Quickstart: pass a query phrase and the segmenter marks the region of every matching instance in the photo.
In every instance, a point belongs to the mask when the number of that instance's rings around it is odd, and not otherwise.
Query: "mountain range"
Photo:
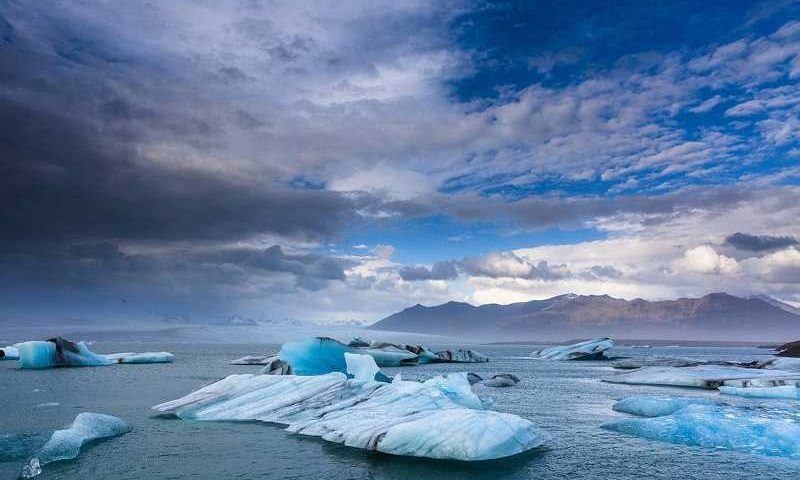
[[[642,299],[626,300],[603,295],[585,295],[567,294],[545,299],[506,305],[492,304],[477,306],[461,302],[450,302],[436,306],[428,307],[418,304],[391,315],[367,328],[376,330],[444,335],[488,341],[503,340],[559,340],[600,335],[629,339],[721,340],[734,341],[782,341],[800,338],[800,310],[770,297],[758,296],[743,298],[723,293],[712,293],[699,298],[682,298],[674,300],[647,301]]]

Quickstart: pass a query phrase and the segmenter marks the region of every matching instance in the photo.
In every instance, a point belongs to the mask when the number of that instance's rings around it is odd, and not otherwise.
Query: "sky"
[[[180,318],[204,321],[239,315],[256,319],[298,319],[319,322],[374,321],[410,305],[462,301],[476,304],[521,302],[570,292],[627,298],[666,299],[723,291],[740,296],[767,295],[800,306],[800,1],[529,1],[523,2],[415,1],[314,2],[242,0],[186,1],[0,1],[0,322],[138,321]]]

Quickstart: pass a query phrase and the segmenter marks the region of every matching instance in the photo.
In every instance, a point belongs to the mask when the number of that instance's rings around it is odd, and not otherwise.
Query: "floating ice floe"
[[[723,361],[714,361],[698,360],[674,357],[637,357],[623,359],[613,362],[611,366],[617,369],[635,369],[645,367],[653,367],[655,366],[680,368],[685,367],[714,365],[715,366],[741,366],[751,368],[758,368],[758,362],[751,362],[747,363]]]
[[[374,359],[345,352],[351,378],[339,372],[313,376],[232,375],[179,399],[152,407],[157,411],[184,419],[212,421],[255,420],[286,425],[288,431],[318,437],[348,446],[398,455],[469,461],[496,459],[521,453],[541,445],[549,439],[549,435],[529,421],[515,415],[486,410],[471,388],[464,373],[436,377],[424,382],[403,381],[398,377],[390,383],[363,380],[378,371]]]
[[[785,399],[800,399],[800,387],[798,389],[799,381],[794,385],[785,385],[769,387],[745,387],[721,386],[719,389],[721,394],[732,395],[747,398],[762,398]]]
[[[73,459],[77,457],[83,445],[91,441],[118,436],[131,431],[127,424],[118,418],[108,415],[84,412],[79,414],[67,429],[55,431],[49,440],[39,452],[24,465],[22,472],[22,478],[31,478],[39,475],[42,471],[41,467],[46,464],[57,461]]]
[[[19,348],[19,359],[22,368],[36,369],[60,367],[102,366],[118,363],[162,363],[174,361],[174,355],[168,352],[123,353],[111,354],[97,354],[89,350],[85,342],[73,342],[60,337],[57,337],[46,341],[29,341],[18,344]]]
[[[114,363],[129,364],[156,363],[170,363],[174,361],[175,356],[169,352],[143,352],[139,353],[128,352],[124,353],[115,353],[102,355]]]
[[[599,337],[590,340],[571,345],[563,346],[554,346],[537,351],[530,354],[535,358],[551,360],[600,360],[606,358],[604,353],[614,347],[614,341],[605,337]]]
[[[693,403],[668,414],[650,418],[632,418],[604,424],[602,428],[648,439],[678,444],[718,449],[726,449],[755,454],[784,457],[796,459],[800,458],[800,414],[794,409],[787,409],[752,407],[739,407]]]
[[[795,380],[800,380],[800,373],[795,373],[776,370],[771,370],[726,366],[716,366],[705,365],[689,367],[643,367],[629,372],[608,377],[602,380],[612,383],[692,387],[711,389],[715,389],[723,385],[732,386],[757,386],[762,387],[782,385]]]
[[[489,358],[477,351],[465,349],[458,349],[454,350],[447,350],[436,352],[437,362],[454,363],[481,363],[488,362]]]
[[[17,345],[13,346],[7,346],[0,349],[0,360],[19,360],[19,351]]]
[[[636,396],[626,398],[615,403],[612,408],[615,411],[646,417],[658,417],[671,414],[689,405],[716,405],[720,403],[710,399],[699,397],[681,397],[659,396]]]
[[[275,352],[270,354],[258,355],[250,355],[239,358],[234,360],[229,363],[232,365],[266,365],[272,362],[272,361],[276,356]]]

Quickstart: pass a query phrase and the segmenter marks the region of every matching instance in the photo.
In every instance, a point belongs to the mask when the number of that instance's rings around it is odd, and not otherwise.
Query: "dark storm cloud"
[[[455,262],[451,261],[436,262],[431,268],[421,266],[412,266],[404,267],[399,270],[399,274],[403,280],[409,281],[432,280],[450,280],[458,277],[458,271]]]
[[[738,232],[728,236],[724,242],[738,249],[756,252],[779,249],[800,244],[795,237],[787,236],[754,235]]]

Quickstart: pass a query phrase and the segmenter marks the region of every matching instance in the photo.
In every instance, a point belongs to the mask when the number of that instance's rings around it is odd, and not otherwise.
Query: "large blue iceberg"
[[[113,416],[96,413],[83,412],[79,414],[67,429],[55,431],[43,448],[32,458],[27,462],[22,471],[22,478],[33,478],[42,472],[41,467],[46,464],[57,461],[73,459],[77,457],[82,446],[88,442],[105,438],[118,436],[128,432],[130,428],[121,420]]]
[[[726,449],[761,455],[776,456],[800,459],[800,413],[795,409],[748,407],[738,407],[715,404],[705,404],[694,399],[685,406],[667,414],[650,418],[630,418],[602,425],[607,429],[648,439],[678,444],[718,449]],[[648,409],[643,407],[642,411],[647,413]]]
[[[165,363],[174,361],[174,355],[168,352],[119,353],[111,354],[98,354],[91,351],[85,342],[73,342],[60,337],[57,337],[46,341],[29,341],[18,344],[19,354],[19,360],[22,368],[31,369],[66,367],[102,366],[120,363]]]
[[[556,360],[601,360],[605,358],[605,352],[614,347],[614,341],[605,337],[599,337],[590,340],[571,345],[563,346],[555,346],[543,349],[532,353],[532,356],[539,359]]]
[[[436,377],[424,382],[403,381],[398,377],[390,383],[367,380],[378,371],[373,359],[343,351],[342,357],[349,364],[354,380],[337,371],[316,376],[274,375],[232,375],[176,400],[152,407],[157,411],[184,419],[208,421],[254,420],[287,425],[287,431],[318,437],[348,446],[398,455],[469,461],[496,459],[521,453],[541,445],[549,439],[549,435],[529,421],[515,415],[486,410],[472,390],[465,373]]]

